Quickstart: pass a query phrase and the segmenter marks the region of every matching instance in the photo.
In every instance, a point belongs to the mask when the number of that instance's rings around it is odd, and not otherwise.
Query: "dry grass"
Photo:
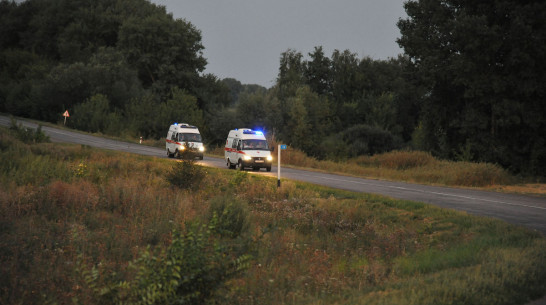
[[[63,146],[53,144],[25,145],[5,134],[0,135],[0,304],[19,304],[70,303],[76,298],[83,304],[90,304],[89,290],[74,271],[81,256],[91,266],[101,265],[101,273],[122,275],[129,262],[138,257],[147,246],[157,249],[165,248],[171,241],[173,228],[183,230],[187,223],[205,220],[218,199],[242,203],[248,216],[248,232],[227,242],[235,244],[238,251],[252,255],[253,260],[244,274],[229,282],[215,300],[219,304],[481,304],[521,304],[546,293],[546,241],[542,235],[500,221],[437,208],[421,203],[391,200],[380,196],[354,193],[287,181],[278,190],[275,180],[238,171],[209,169],[200,189],[192,190],[173,188],[164,178],[173,161],[92,149],[75,145]],[[46,177],[36,177],[33,173],[47,170],[53,173]],[[422,164],[418,159],[406,164]]]
[[[493,185],[488,188],[495,191],[520,194],[533,195],[546,196],[546,184],[530,183],[526,184],[502,185]]]

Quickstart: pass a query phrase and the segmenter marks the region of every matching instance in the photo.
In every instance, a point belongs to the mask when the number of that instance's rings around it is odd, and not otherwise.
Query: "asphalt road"
[[[546,198],[540,197],[465,189],[421,185],[408,183],[366,179],[283,167],[281,171],[281,178],[297,180],[351,191],[380,194],[394,198],[423,202],[446,208],[464,211],[476,215],[498,218],[513,224],[527,227],[546,235]],[[156,148],[143,145],[101,138],[78,132],[43,126],[42,130],[49,136],[52,142],[63,142],[81,144],[101,148],[128,152],[161,158],[166,158],[166,153],[164,149]],[[198,163],[208,166],[222,168],[227,168],[223,159],[204,156],[204,160]],[[251,173],[277,177],[277,169],[274,165],[270,173],[263,171]],[[10,126],[10,119],[5,116],[0,116],[0,125]],[[18,121],[27,127],[36,128],[36,124],[25,121]]]

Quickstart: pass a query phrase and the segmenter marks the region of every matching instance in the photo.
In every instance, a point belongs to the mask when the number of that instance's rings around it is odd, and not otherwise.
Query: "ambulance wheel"
[[[173,158],[174,156],[174,154],[171,154],[168,148],[167,151],[167,157],[169,158]]]
[[[229,169],[234,169],[236,168],[236,164],[232,164],[228,158],[227,163],[227,165]]]
[[[271,167],[267,167],[266,170],[267,172],[271,172]]]
[[[173,155],[175,156],[173,157],[179,159],[181,156],[179,151],[177,150],[176,149]]]
[[[240,171],[241,171],[245,168],[244,167],[241,160],[239,160],[238,165]]]

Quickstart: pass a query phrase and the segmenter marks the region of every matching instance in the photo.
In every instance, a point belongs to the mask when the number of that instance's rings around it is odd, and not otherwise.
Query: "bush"
[[[25,143],[37,143],[48,142],[50,141],[49,137],[42,131],[42,127],[40,124],[35,131],[35,129],[23,127],[22,123],[17,124],[15,119],[12,116],[11,120],[11,124],[10,129],[17,138]]]
[[[111,107],[109,99],[104,95],[100,94],[96,94],[82,103],[74,106],[73,117],[73,123],[75,128],[92,132],[100,132],[114,135],[118,135],[123,126],[120,123],[122,119],[121,115]]]
[[[248,268],[250,255],[234,256],[229,247],[219,244],[214,235],[216,231],[216,221],[214,217],[208,226],[198,224],[190,225],[186,233],[173,232],[173,241],[166,250],[156,254],[149,248],[142,252],[139,258],[129,264],[129,272],[121,277],[129,279],[120,281],[118,275],[114,274],[104,276],[102,270],[96,268],[88,269],[81,256],[78,266],[78,273],[83,281],[84,287],[89,288],[91,296],[93,302],[103,304],[203,304],[209,299],[231,278]]]
[[[202,166],[196,165],[194,160],[184,160],[175,163],[171,169],[167,174],[166,178],[169,183],[174,186],[183,189],[190,189],[194,190],[198,188],[205,177],[206,173]]]
[[[353,126],[328,139],[327,146],[339,146],[343,142],[345,147],[341,150],[327,151],[327,155],[338,155],[339,158],[343,159],[341,155],[344,154],[348,157],[353,157],[361,155],[374,155],[401,148],[402,144],[402,140],[388,131],[382,129],[377,127],[362,124]],[[334,141],[333,139],[339,139]]]

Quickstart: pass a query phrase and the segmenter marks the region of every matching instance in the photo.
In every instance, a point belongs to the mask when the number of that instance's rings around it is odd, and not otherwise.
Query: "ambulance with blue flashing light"
[[[179,158],[184,155],[188,155],[193,157],[197,157],[202,161],[205,148],[202,142],[202,138],[198,128],[186,123],[175,123],[170,126],[166,138],[166,150],[168,158],[172,158],[174,157]]]
[[[245,168],[251,168],[254,170],[265,168],[267,172],[271,171],[272,159],[271,151],[263,132],[258,130],[254,130],[246,128],[238,128],[230,131],[227,138],[225,148],[225,157],[226,165],[231,169],[239,168],[241,171]]]

